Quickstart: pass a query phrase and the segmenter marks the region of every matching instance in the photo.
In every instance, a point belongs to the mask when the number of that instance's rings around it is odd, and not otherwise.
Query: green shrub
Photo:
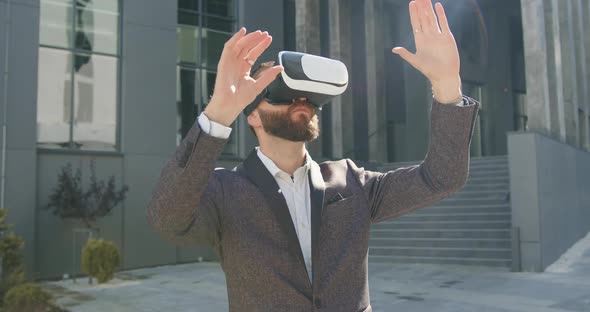
[[[38,312],[45,311],[52,306],[51,297],[48,293],[35,284],[27,283],[12,287],[6,294],[4,300],[4,311],[9,312],[20,312],[24,311],[31,312]]]
[[[112,279],[116,270],[120,262],[120,257],[119,252],[115,245],[111,242],[102,240],[89,239],[82,251],[82,271],[92,277],[96,278],[99,283],[105,283]]]
[[[0,210],[0,257],[2,260],[0,282],[0,298],[4,298],[7,291],[11,288],[25,282],[24,265],[22,259],[22,250],[24,246],[24,240],[12,231],[12,224],[7,224],[6,221],[8,211],[5,207]]]

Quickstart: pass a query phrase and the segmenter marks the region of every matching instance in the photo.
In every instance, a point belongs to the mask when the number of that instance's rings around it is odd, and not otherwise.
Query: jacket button
[[[319,298],[315,298],[314,301],[315,308],[319,308],[317,309],[321,308],[321,299]]]

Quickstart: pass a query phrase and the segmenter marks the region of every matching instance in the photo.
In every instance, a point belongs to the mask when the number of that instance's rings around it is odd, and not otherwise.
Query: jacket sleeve
[[[217,160],[227,140],[211,136],[201,130],[199,123],[195,123],[169,160],[165,163],[147,209],[148,223],[166,239],[176,244],[185,245],[192,243],[208,243],[215,247],[220,240],[220,210],[223,203],[223,190],[214,169]]]
[[[463,106],[451,105],[444,105],[434,101],[431,112],[430,137],[429,150],[424,160],[420,165],[399,169],[385,173],[366,171],[360,168],[356,175],[359,176],[369,203],[370,208],[371,222],[375,223],[399,216],[421,207],[429,206],[435,202],[462,188],[467,180],[468,175],[470,144],[475,119],[478,111],[479,103],[472,99],[464,97]]]

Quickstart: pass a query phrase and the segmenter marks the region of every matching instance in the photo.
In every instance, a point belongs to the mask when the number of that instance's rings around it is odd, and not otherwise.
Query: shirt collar
[[[267,169],[272,175],[275,178],[278,173],[282,172],[287,175],[289,175],[283,171],[268,157],[263,153],[259,147],[256,147],[257,155]],[[306,175],[311,166],[311,157],[307,151],[306,152],[306,153],[303,165],[299,168],[304,168]]]

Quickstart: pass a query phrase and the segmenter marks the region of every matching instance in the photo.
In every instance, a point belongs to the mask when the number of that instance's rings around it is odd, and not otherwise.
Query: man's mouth
[[[292,111],[291,113],[296,113],[301,111],[309,114],[312,115],[314,110],[307,104],[306,103],[303,103],[299,104],[294,104],[297,105]]]

